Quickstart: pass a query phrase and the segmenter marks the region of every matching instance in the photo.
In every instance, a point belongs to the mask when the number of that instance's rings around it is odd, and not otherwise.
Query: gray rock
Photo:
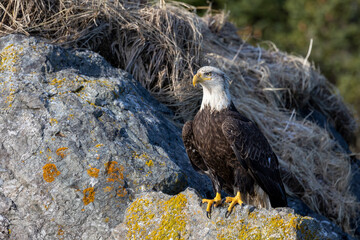
[[[9,231],[10,227],[10,223],[8,219],[5,217],[1,215],[0,216],[0,239],[9,239],[10,235],[11,232]]]
[[[194,187],[203,185],[210,186],[207,179],[197,174],[191,167],[183,147],[180,130],[163,116],[172,112],[160,104],[126,72],[111,67],[101,56],[89,51],[73,51],[49,44],[36,38],[17,35],[10,35],[0,39],[0,54],[1,58],[0,73],[1,110],[0,121],[0,212],[10,223],[10,236],[15,239],[52,239],[59,237],[66,239],[107,239],[112,228],[122,222],[125,209],[136,193],[153,190],[174,194],[183,190],[189,185]],[[8,222],[4,220],[1,226],[6,227]],[[198,189],[204,192],[206,188]]]
[[[205,217],[204,208],[199,206],[200,199],[192,189],[181,193],[187,186],[193,188],[203,196],[213,197],[210,181],[193,170],[186,155],[181,138],[181,131],[170,120],[172,112],[157,101],[126,72],[112,67],[99,55],[89,51],[69,50],[49,44],[44,40],[18,35],[0,37],[0,239],[109,239],[140,238],[149,234],[159,238],[172,236],[194,239],[235,238],[241,233],[249,236],[282,237],[289,232],[291,239],[313,237],[333,239],[344,236],[331,229],[331,224],[308,217],[300,217],[289,209],[277,210],[254,210],[250,207],[240,208],[228,219],[223,218],[226,210],[223,206],[215,210],[211,222]]]
[[[271,209],[272,210],[261,209],[257,209],[251,206],[236,206],[229,218],[224,217],[228,206],[221,206],[213,210],[211,219],[208,219],[204,213],[206,206],[199,207],[200,199],[192,189],[187,190],[174,196],[153,192],[140,194],[127,210],[125,216],[125,221],[113,229],[112,233],[115,239],[122,239],[125,235],[127,239],[162,239],[330,239],[340,239],[339,235],[331,230],[326,222],[320,222],[313,218],[309,217],[303,217],[294,213],[291,209],[287,208]]]

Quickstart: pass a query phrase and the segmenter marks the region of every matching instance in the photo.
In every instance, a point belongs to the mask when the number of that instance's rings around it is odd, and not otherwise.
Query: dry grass
[[[351,176],[349,157],[340,151],[338,145],[326,131],[310,121],[296,114],[303,109],[316,110],[324,114],[348,142],[352,140],[355,127],[354,119],[332,85],[303,58],[288,55],[277,50],[275,46],[269,44],[267,50],[244,43],[236,34],[236,30],[226,20],[223,14],[213,16],[209,14],[203,18],[196,16],[191,7],[181,3],[168,3],[164,6],[142,3],[146,1],[119,2],[115,0],[76,0],[7,0],[0,2],[0,36],[14,32],[44,37],[55,43],[78,48],[87,48],[98,52],[114,65],[122,68],[129,72],[139,81],[157,98],[175,111],[175,120],[182,122],[193,117],[197,111],[201,100],[202,92],[200,88],[192,88],[191,83],[192,73],[204,65],[214,65],[224,70],[232,79],[231,90],[236,108],[257,123],[271,143],[273,148],[279,157],[288,193],[299,197],[314,210],[325,215],[343,227],[345,231],[352,233],[349,220],[355,217],[358,204],[349,191],[349,180]]]

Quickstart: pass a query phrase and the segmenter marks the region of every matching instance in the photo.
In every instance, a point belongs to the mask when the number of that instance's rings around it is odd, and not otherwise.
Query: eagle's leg
[[[236,204],[242,205],[243,204],[243,200],[242,202],[240,191],[238,191],[235,197],[226,197],[225,203],[230,203],[230,207],[229,205],[227,212],[225,216],[228,217],[231,213],[233,209]]]
[[[244,186],[252,185],[249,182],[251,179],[247,177],[246,170],[241,166],[239,166],[235,168],[234,175],[235,180],[234,185],[234,192],[236,192],[236,196],[234,197],[226,197],[225,203],[230,203],[230,204],[227,211],[225,215],[226,218],[229,217],[235,205],[238,204],[241,206],[243,203],[243,201],[241,197],[240,191],[245,192]]]
[[[213,184],[213,189],[215,193],[216,191],[216,195],[214,199],[202,199],[202,203],[207,203],[206,214],[209,219],[211,218],[211,207],[214,205],[216,207],[222,204],[221,193],[220,195],[221,189],[221,184],[216,174],[215,174],[210,171],[206,172],[206,173],[210,178],[211,179]]]
[[[214,203],[216,204],[214,206],[216,207],[220,205],[221,205],[222,202],[221,195],[219,192],[216,192],[216,195],[214,199],[202,199],[202,203],[207,203],[207,207],[206,210],[208,218],[212,217],[211,216],[211,208]]]

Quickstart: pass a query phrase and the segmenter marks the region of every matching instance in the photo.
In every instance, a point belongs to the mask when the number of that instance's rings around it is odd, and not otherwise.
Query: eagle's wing
[[[234,151],[237,158],[241,163],[244,168],[248,170],[250,174],[258,184],[269,196],[272,207],[282,207],[287,205],[286,197],[284,187],[280,175],[278,166],[279,166],[278,160],[270,145],[265,137],[254,123],[237,113],[238,114],[233,114],[226,118],[222,125],[222,129],[225,136]]]
[[[192,126],[193,121],[187,121],[184,125],[182,129],[182,136],[185,148],[188,155],[191,163],[194,169],[199,172],[203,173],[208,170],[208,169],[201,156],[198,151],[194,145],[193,131]]]

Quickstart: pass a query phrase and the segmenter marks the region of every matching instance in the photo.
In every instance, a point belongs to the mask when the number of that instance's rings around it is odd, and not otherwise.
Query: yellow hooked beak
[[[193,80],[193,85],[194,87],[197,83],[201,83],[207,80],[209,80],[212,78],[210,77],[204,77],[202,73],[198,73],[194,75]]]

